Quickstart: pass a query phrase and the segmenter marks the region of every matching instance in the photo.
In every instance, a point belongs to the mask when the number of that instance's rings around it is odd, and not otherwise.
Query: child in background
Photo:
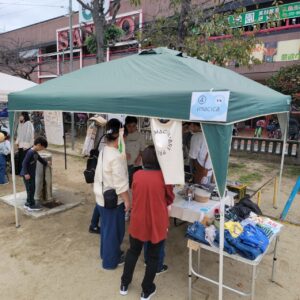
[[[0,185],[3,185],[8,183],[8,181],[6,175],[6,166],[7,156],[10,152],[10,144],[8,140],[6,140],[6,136],[5,132],[0,131]]]
[[[40,157],[41,156],[37,153],[47,148],[48,144],[47,140],[43,137],[39,137],[35,139],[33,147],[27,151],[24,160],[22,164],[22,169],[20,175],[23,176],[24,182],[26,188],[27,196],[27,200],[24,207],[30,211],[34,211],[41,210],[41,207],[35,203],[34,197],[35,193],[35,178],[37,161],[41,162],[44,166],[48,165],[47,161]]]

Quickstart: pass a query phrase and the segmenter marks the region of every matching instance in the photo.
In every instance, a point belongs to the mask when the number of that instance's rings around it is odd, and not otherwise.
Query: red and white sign
[[[134,39],[134,33],[136,29],[140,26],[139,22],[140,22],[140,12],[133,12],[132,14],[128,13],[117,18],[116,22],[116,26],[120,27],[126,33],[121,39],[122,42],[132,40]],[[89,24],[86,24],[80,27],[77,24],[73,31],[73,48],[81,48],[84,44],[87,37],[95,32],[94,24],[93,23]],[[57,48],[59,52],[69,49],[69,28],[65,28],[57,31]]]

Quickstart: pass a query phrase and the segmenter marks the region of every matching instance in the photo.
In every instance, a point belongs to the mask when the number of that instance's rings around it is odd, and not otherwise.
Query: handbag
[[[100,139],[95,148],[90,151],[90,155],[87,161],[87,165],[86,168],[83,173],[85,178],[86,183],[90,184],[93,183],[94,183],[94,179],[97,165],[98,161],[99,151],[98,149],[101,141],[104,136],[104,134]]]
[[[209,171],[213,170],[211,169],[207,169],[199,164],[196,158],[194,161],[195,174],[194,177],[194,182],[200,184],[201,184],[201,182],[202,178],[207,177]],[[204,165],[205,166],[208,159],[208,153],[207,153],[205,158]]]
[[[103,163],[104,159],[103,158],[104,154],[104,150],[102,150],[102,188],[104,203],[104,207],[108,209],[113,209],[117,208],[118,204],[118,196],[115,189],[111,189],[104,191],[104,183],[103,168],[104,164]]]

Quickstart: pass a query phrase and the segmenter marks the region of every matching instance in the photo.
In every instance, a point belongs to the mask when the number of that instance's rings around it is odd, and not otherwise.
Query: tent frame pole
[[[16,171],[15,161],[14,156],[15,158],[14,147],[14,130],[12,127],[11,132],[11,139],[10,137],[11,143],[11,159],[12,173],[13,191],[14,202],[15,218],[15,224],[16,228],[18,228],[20,227],[19,220],[19,216],[17,206],[16,186],[16,174],[15,169]],[[15,112],[13,112],[13,117],[15,120]]]
[[[225,222],[224,215],[225,203],[225,199],[226,198],[222,197],[220,199],[220,227],[219,231],[220,233],[219,252],[219,285],[218,300],[222,300],[223,298],[223,272],[224,256],[223,252],[224,246],[224,220]]]
[[[278,198],[277,204],[279,203],[280,205],[282,198],[282,179],[283,171],[285,156],[285,152],[287,140],[288,131],[289,117],[289,113],[287,113],[287,118],[285,130],[284,134],[282,150],[281,161],[279,177],[279,181],[277,193],[277,200]]]

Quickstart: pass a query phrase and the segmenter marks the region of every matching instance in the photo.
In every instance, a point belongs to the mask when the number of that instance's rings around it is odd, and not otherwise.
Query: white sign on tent
[[[228,91],[219,91],[217,92],[193,92],[192,95],[190,113],[190,120],[209,121],[227,122],[227,117],[228,107],[230,92]]]

